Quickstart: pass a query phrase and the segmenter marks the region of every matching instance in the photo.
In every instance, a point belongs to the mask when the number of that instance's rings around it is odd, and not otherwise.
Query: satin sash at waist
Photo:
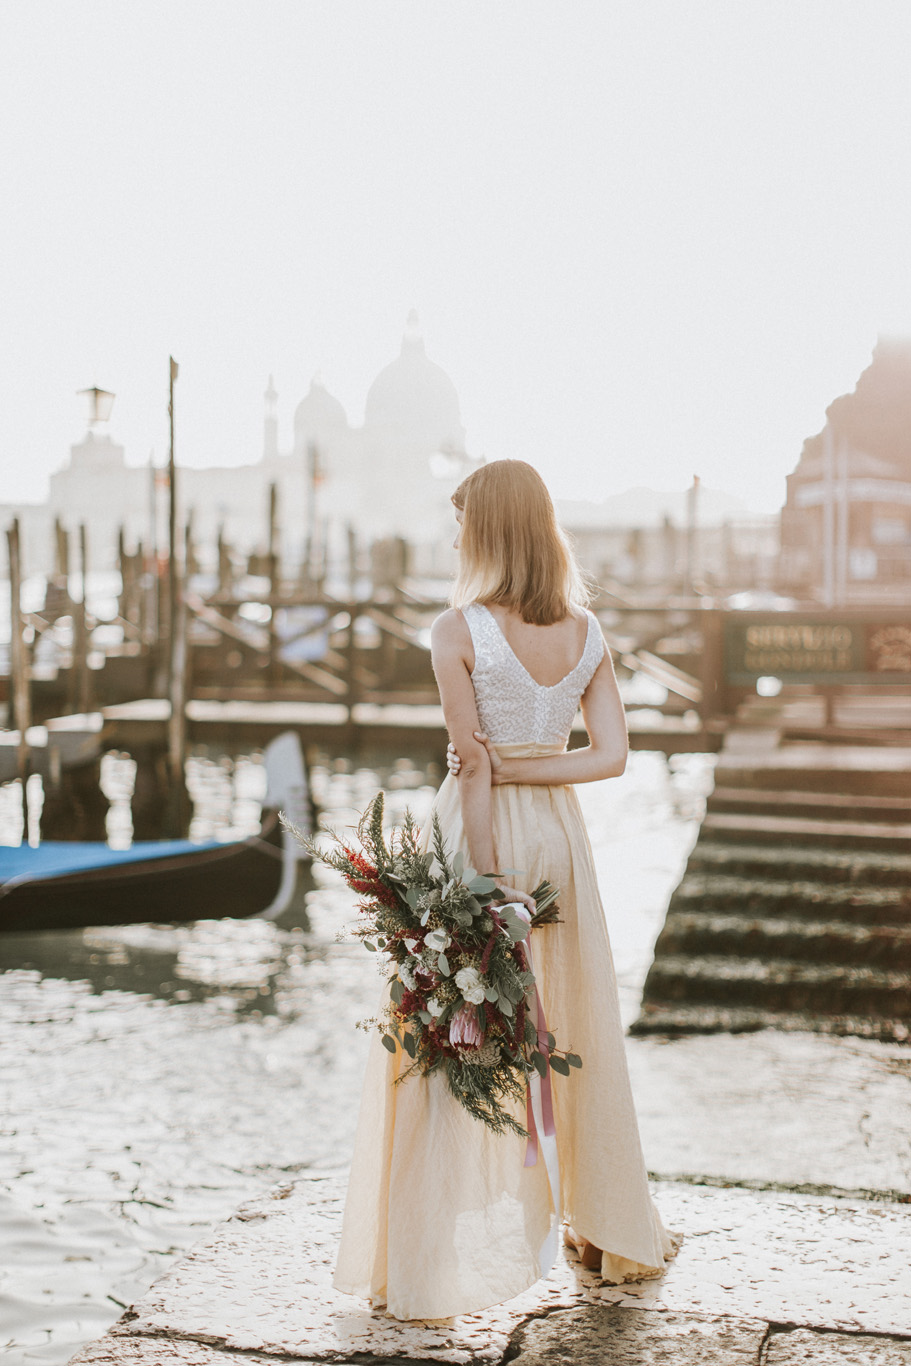
[[[501,758],[516,758],[539,757],[561,754],[566,751],[566,743],[530,743],[515,743],[507,744],[493,743],[492,747]]]

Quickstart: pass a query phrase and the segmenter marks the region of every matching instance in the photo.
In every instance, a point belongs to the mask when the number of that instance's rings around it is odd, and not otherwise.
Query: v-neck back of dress
[[[581,697],[602,659],[605,647],[597,619],[587,611],[588,625],[583,653],[574,668],[554,685],[542,685],[535,680],[518,658],[493,614],[482,604],[474,603],[462,609],[471,634],[475,657],[472,676],[481,726],[494,744],[566,743]]]

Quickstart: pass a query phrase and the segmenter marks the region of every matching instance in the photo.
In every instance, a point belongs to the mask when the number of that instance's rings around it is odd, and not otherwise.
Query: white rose
[[[451,941],[450,937],[446,931],[440,927],[430,932],[425,939],[425,943],[427,947],[437,952],[442,952],[450,945]]]
[[[485,991],[478,972],[474,967],[464,967],[456,975],[455,981],[466,1002],[473,1004],[479,1004],[485,1000]]]
[[[439,1001],[436,997],[429,997],[426,1003],[426,1010],[434,1017],[439,1017],[445,1009],[445,1005]]]

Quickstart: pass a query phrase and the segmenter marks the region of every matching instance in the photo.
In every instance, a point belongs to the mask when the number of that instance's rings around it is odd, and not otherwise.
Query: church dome
[[[432,448],[445,445],[461,450],[464,443],[464,430],[461,424],[459,399],[454,384],[442,369],[427,358],[416,312],[412,310],[408,317],[399,357],[380,372],[368,391],[365,409],[365,428],[395,429],[409,434],[418,442]]]
[[[311,440],[319,440],[348,428],[348,420],[342,403],[328,392],[320,376],[316,375],[312,380],[307,394],[297,407],[294,416],[294,433],[295,447],[299,448]]]

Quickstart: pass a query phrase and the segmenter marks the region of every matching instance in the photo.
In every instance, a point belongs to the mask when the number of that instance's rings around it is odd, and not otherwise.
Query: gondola
[[[275,920],[292,902],[301,864],[309,859],[302,847],[282,829],[277,811],[285,810],[296,825],[306,828],[310,825],[310,798],[298,737],[287,733],[272,741],[265,751],[268,789],[260,833],[239,841],[193,843],[187,840],[139,841],[126,850],[114,850],[102,842],[48,841],[36,846],[0,847],[0,932],[72,929],[87,926],[151,922],[184,922],[207,918],[263,916]]]

